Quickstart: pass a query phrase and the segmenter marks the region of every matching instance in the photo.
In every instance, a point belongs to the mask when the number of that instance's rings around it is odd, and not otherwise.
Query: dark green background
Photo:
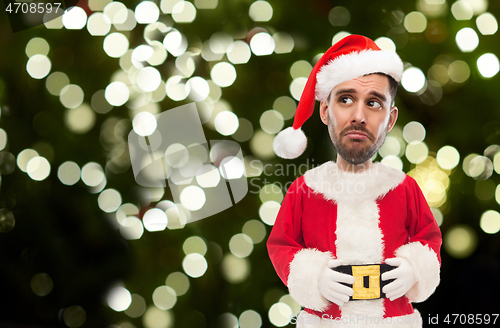
[[[124,281],[129,290],[140,294],[151,304],[151,294],[171,272],[182,271],[182,244],[187,237],[196,235],[219,244],[227,254],[229,240],[249,219],[259,219],[258,210],[261,203],[257,195],[249,194],[236,206],[207,219],[186,225],[185,229],[144,234],[140,240],[127,241],[110,225],[97,205],[97,195],[89,193],[82,181],[68,188],[57,179],[57,167],[68,159],[82,165],[92,160],[105,165],[106,155],[99,142],[100,125],[108,116],[128,117],[128,108],[119,107],[104,115],[98,114],[94,128],[83,135],[75,135],[63,126],[64,106],[46,90],[45,79],[36,80],[27,75],[25,48],[31,37],[41,37],[49,42],[52,71],[63,71],[85,91],[87,103],[95,91],[106,87],[113,72],[119,68],[118,59],[107,57],[102,48],[103,36],[92,37],[87,30],[49,30],[40,26],[13,33],[6,12],[0,14],[0,127],[7,132],[9,142],[5,150],[15,155],[39,142],[49,143],[54,151],[50,176],[42,182],[35,182],[17,168],[10,174],[1,176],[0,207],[10,209],[14,214],[17,226],[9,232],[0,234],[0,327],[64,327],[59,310],[77,304],[86,310],[87,319],[83,327],[103,327],[127,320],[142,328],[141,321],[113,311],[102,301],[107,290],[115,281]],[[392,28],[401,26],[393,12],[400,11],[405,14],[416,10],[415,1],[388,0],[384,1],[269,0],[275,12],[270,22],[254,23],[247,13],[252,0],[220,0],[215,10],[199,10],[194,23],[174,25],[191,43],[208,40],[213,33],[223,30],[233,35],[260,26],[271,32],[287,32],[295,38],[295,48],[291,53],[251,58],[247,64],[235,65],[238,76],[233,86],[223,89],[223,95],[238,116],[246,118],[258,128],[260,114],[271,108],[275,99],[289,93],[291,65],[298,60],[310,61],[329,47],[333,36],[340,31],[366,35],[373,39],[387,35]],[[500,33],[480,37],[479,47],[471,53],[461,53],[455,42],[455,34],[462,26],[476,28],[474,21],[456,21],[448,10],[446,16],[428,19],[429,24],[439,23],[445,36],[440,43],[430,43],[427,34],[433,31],[415,34],[402,33],[397,52],[404,61],[427,72],[440,54],[468,62],[472,74],[465,83],[446,86],[442,100],[431,106],[425,105],[419,98],[400,87],[396,103],[400,110],[397,126],[402,127],[410,121],[419,121],[426,129],[426,142],[431,152],[435,152],[445,145],[451,145],[459,151],[462,159],[470,153],[482,154],[489,145],[500,144],[499,74],[490,79],[482,78],[476,68],[476,59],[486,51],[499,55]],[[450,174],[451,183],[442,228],[443,233],[456,224],[468,224],[478,235],[478,245],[474,253],[466,259],[455,259],[442,250],[441,285],[425,303],[414,305],[421,311],[425,326],[430,315],[498,313],[500,289],[499,234],[488,235],[479,228],[479,217],[488,209],[500,210],[496,200],[482,201],[475,196],[476,181],[463,173],[461,162]],[[187,294],[180,296],[174,308],[175,327],[214,327],[221,313],[230,312],[238,316],[245,310],[252,309],[260,313],[264,327],[272,327],[268,320],[269,300],[275,303],[286,290],[274,271],[263,242],[256,245],[249,258],[252,268],[250,277],[241,284],[229,284],[222,278],[216,257],[207,252],[208,270],[202,277],[190,280],[191,286]],[[311,142],[306,154],[291,162],[276,158],[264,162],[273,164],[304,163],[308,156],[316,164],[332,159],[324,150],[330,141],[319,116],[315,115],[302,127]],[[124,202],[139,203],[132,172],[130,168],[123,174],[109,174],[107,187],[118,189]],[[31,291],[30,280],[38,272],[47,272],[54,280],[54,290],[47,297],[38,297]],[[351,12],[351,20],[347,26],[333,27],[328,20],[329,11],[340,4]],[[34,129],[33,119],[42,110],[52,113],[42,132]],[[130,49],[143,43],[142,32],[144,25],[139,24],[130,34]],[[160,68],[164,81],[170,75],[174,58],[170,55]],[[500,1],[489,0],[488,11],[500,19]],[[187,103],[166,99],[160,103],[162,111]],[[195,74],[210,79],[210,65],[198,65]],[[207,140],[222,138],[217,132],[206,129]],[[277,176],[274,181],[285,184],[295,176]],[[241,144],[244,154],[252,154],[247,141]],[[500,177],[495,172],[490,179],[496,184],[500,183]],[[126,5],[133,10],[138,1],[126,1]],[[408,161],[404,161],[405,173],[412,168]],[[172,199],[167,191],[164,199]]]

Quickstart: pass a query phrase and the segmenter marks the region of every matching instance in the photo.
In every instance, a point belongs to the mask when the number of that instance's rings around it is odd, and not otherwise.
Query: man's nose
[[[355,107],[354,109],[353,107],[353,112],[351,120],[352,125],[353,124],[360,124],[360,123],[364,124],[365,122],[365,114],[364,109],[361,103],[357,103]]]

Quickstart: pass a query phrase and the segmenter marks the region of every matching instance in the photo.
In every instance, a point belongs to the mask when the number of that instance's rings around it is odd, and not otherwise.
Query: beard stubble
[[[329,112],[327,120],[330,137],[339,155],[349,163],[355,165],[362,164],[371,159],[384,142],[387,132],[387,126],[383,133],[374,142],[375,137],[361,124],[352,125],[342,130],[338,138],[336,132],[336,131],[330,118],[330,114]],[[355,145],[348,145],[344,136],[349,132],[354,130],[361,131],[367,134],[370,140],[362,139],[364,140],[350,140]],[[363,145],[365,143],[368,145]]]

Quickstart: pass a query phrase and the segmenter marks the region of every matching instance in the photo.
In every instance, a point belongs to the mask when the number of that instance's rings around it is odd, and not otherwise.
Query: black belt
[[[386,264],[370,264],[366,265],[345,265],[336,267],[332,270],[351,275],[356,279],[352,286],[354,293],[350,298],[350,300],[366,300],[384,298],[386,297],[382,290],[383,287],[393,281],[393,279],[382,281],[380,275],[397,267]],[[351,288],[351,285],[343,283],[343,284]]]

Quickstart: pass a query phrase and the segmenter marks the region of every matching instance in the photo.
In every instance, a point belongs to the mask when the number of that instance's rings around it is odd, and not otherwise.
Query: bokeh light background
[[[304,155],[292,161],[280,160],[272,151],[272,139],[283,128],[290,125],[300,96],[312,67],[328,47],[350,33],[365,34],[386,50],[397,51],[406,65],[396,101],[400,118],[374,159],[408,173],[417,180],[443,233],[441,284],[429,301],[415,305],[422,313],[426,327],[429,315],[498,313],[500,288],[500,173],[499,36],[500,2],[492,0],[341,1],[307,0],[171,0],[137,1],[83,0],[56,20],[47,15],[44,25],[12,34],[5,11],[0,14],[0,264],[1,290],[0,323],[17,327],[97,327],[122,328],[215,327],[285,327],[300,308],[279,280],[267,256],[265,244],[288,186],[298,175],[336,156],[325,128],[316,115],[303,126],[310,143]],[[203,189],[192,188],[176,205],[168,188],[146,188],[135,184],[126,137],[131,129],[154,140],[155,114],[196,101],[207,139],[230,139],[240,143],[245,158],[228,175],[247,175],[250,193],[236,206],[202,221],[186,224],[189,212],[204,204]],[[214,186],[226,175],[212,166],[197,180],[201,186]],[[185,154],[175,159],[181,167],[197,156],[181,146],[166,153]]]

